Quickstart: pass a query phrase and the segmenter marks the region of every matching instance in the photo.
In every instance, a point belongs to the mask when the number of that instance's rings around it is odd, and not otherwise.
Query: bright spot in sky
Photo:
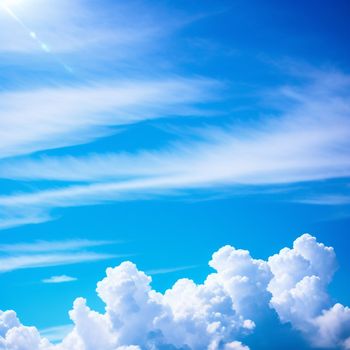
[[[40,43],[41,48],[46,52],[50,52],[50,48],[44,43]]]
[[[9,6],[18,4],[21,1],[19,0],[4,0],[0,3],[6,7],[10,7]]]

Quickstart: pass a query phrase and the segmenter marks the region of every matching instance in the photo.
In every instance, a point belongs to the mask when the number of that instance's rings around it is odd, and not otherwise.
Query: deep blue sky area
[[[350,305],[350,141],[350,1],[325,1],[130,1],[67,1],[3,1],[0,11],[0,310],[15,310],[22,323],[42,330],[71,323],[68,313],[75,298],[84,296],[92,309],[103,312],[105,305],[96,294],[96,283],[104,277],[106,268],[130,260],[152,277],[152,287],[163,293],[181,278],[190,278],[199,284],[214,270],[207,265],[213,253],[225,245],[248,250],[253,258],[266,260],[307,232],[336,252],[338,270],[325,288],[331,304]],[[275,309],[258,316],[253,334],[237,338],[252,349],[313,349],[315,344],[292,322],[280,323]],[[54,276],[74,277],[74,281],[48,283],[42,282]],[[59,249],[60,242],[79,242],[75,248]],[[330,348],[349,349],[335,341]],[[49,248],[39,248],[43,241]]]

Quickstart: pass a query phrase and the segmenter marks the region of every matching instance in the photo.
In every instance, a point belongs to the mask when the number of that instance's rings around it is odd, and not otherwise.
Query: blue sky
[[[86,298],[90,307],[103,314],[105,305],[96,294],[96,283],[104,278],[106,269],[130,260],[152,277],[152,287],[162,293],[181,278],[190,278],[200,285],[213,270],[207,264],[215,251],[226,245],[248,250],[253,258],[266,260],[307,232],[335,250],[338,269],[325,286],[331,303],[350,304],[349,222],[350,214],[350,98],[349,2],[241,1],[135,1],[1,0],[0,8],[0,310],[15,310],[23,325],[33,325],[56,341],[69,331],[71,322],[68,312],[77,296]],[[239,334],[233,340],[247,345],[217,345],[217,349],[271,349],[348,348],[350,340],[318,343],[310,338],[308,327],[276,306],[272,300],[274,311],[257,312],[253,334]],[[343,322],[343,332],[348,334],[350,321]],[[321,315],[328,307],[327,303],[316,311]],[[276,335],[272,345],[266,335]]]

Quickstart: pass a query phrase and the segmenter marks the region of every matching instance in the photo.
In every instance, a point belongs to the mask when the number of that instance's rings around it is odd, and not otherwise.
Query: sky
[[[350,96],[349,1],[259,1],[229,0],[214,1],[25,0],[0,0],[0,311],[0,350],[179,350],[350,349],[350,238]]]

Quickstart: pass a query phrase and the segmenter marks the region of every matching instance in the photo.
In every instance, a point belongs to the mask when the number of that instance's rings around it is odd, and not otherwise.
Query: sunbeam
[[[72,73],[73,73],[73,71],[71,67],[61,60],[58,56],[53,53],[49,45],[42,41],[35,31],[32,30],[14,11],[11,7],[16,1],[14,0],[5,0],[7,1],[2,1],[0,4],[3,9],[13,20],[17,22],[28,35],[31,39],[35,41],[42,51],[49,54],[54,58],[56,62],[62,66],[67,72]]]

